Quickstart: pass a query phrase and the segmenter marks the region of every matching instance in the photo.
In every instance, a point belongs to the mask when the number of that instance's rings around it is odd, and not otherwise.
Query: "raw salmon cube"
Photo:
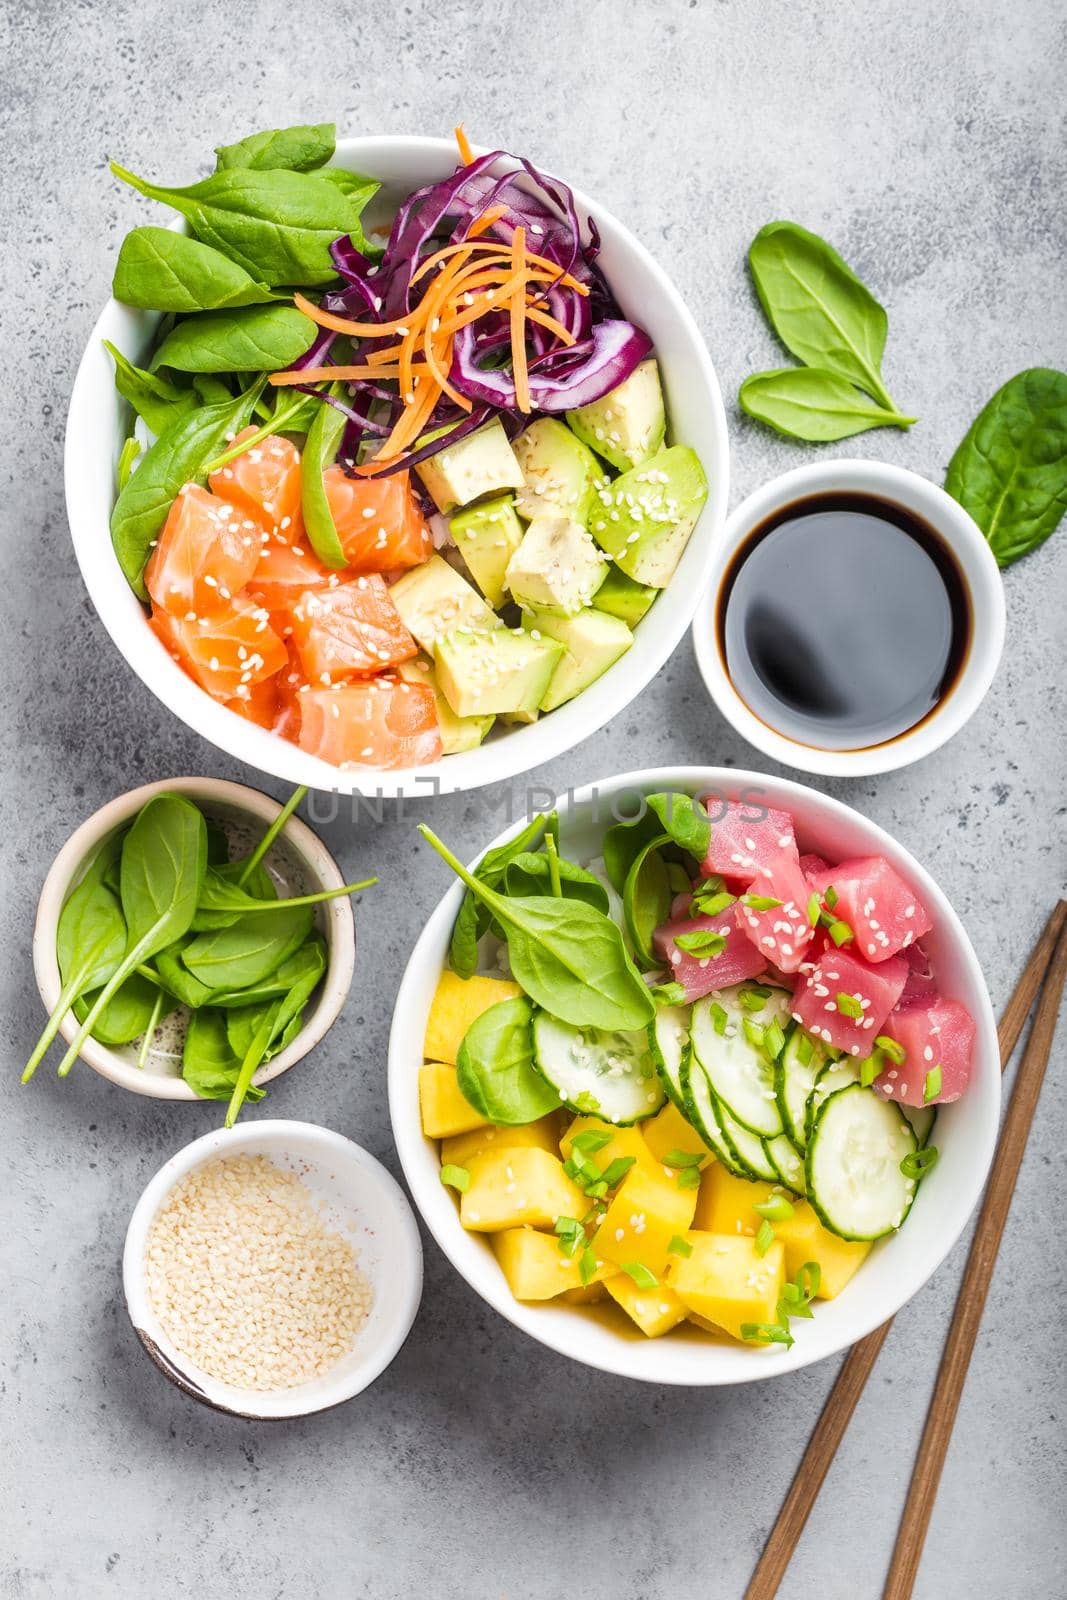
[[[305,591],[291,611],[292,635],[308,683],[327,686],[339,679],[381,672],[384,668],[417,655],[418,645],[405,627],[380,575],[367,575],[333,588]]]
[[[288,660],[285,645],[270,626],[268,613],[245,598],[229,602],[226,610],[212,618],[191,620],[175,617],[155,606],[149,622],[161,641],[191,678],[215,698],[230,702],[283,668]]]
[[[272,435],[246,450],[210,476],[209,483],[214,493],[231,502],[266,531],[289,539],[301,526],[301,480],[300,455],[295,445],[284,437]],[[257,430],[249,426],[235,437],[234,444],[239,443]]]
[[[421,766],[439,760],[442,750],[434,693],[428,685],[402,683],[388,676],[329,688],[309,688],[299,694],[300,716],[299,745],[305,751],[339,767],[365,766],[391,769]]]
[[[304,591],[320,589],[331,583],[335,588],[341,580],[318,560],[303,536],[294,543],[283,542],[272,537],[263,543],[257,565],[248,585],[249,591],[272,613],[289,609],[297,602]]]
[[[412,489],[409,472],[399,472],[383,478],[348,477],[339,465],[329,467],[323,475],[326,496],[344,553],[353,571],[364,573],[402,571],[424,563],[433,552],[432,536]]]
[[[145,582],[155,606],[179,618],[203,617],[225,612],[232,597],[246,585],[259,561],[261,534],[232,504],[189,482],[177,493],[145,571]]]

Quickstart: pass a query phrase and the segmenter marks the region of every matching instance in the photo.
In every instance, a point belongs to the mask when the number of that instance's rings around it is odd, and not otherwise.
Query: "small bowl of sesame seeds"
[[[159,1370],[185,1394],[217,1410],[248,1418],[292,1418],[331,1408],[363,1391],[391,1363],[411,1328],[422,1293],[422,1254],[417,1224],[400,1186],[372,1155],[339,1133],[308,1123],[278,1120],[214,1131],[175,1154],[148,1184],[131,1217],[124,1250],[123,1279],[128,1314],[143,1347]]]

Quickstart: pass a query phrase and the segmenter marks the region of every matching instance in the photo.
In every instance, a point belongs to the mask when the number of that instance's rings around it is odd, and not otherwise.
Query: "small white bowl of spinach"
[[[284,806],[258,790],[227,781],[186,777],[146,785],[111,801],[80,826],[59,853],[45,881],[38,907],[33,946],[35,977],[49,1019],[22,1074],[27,1082],[51,1053],[62,1077],[79,1057],[118,1086],[156,1099],[225,1101],[228,1126],[246,1102],[261,1100],[267,1084],[301,1060],[327,1034],[346,999],[354,972],[355,936],[351,895],[377,880],[349,885],[319,837],[293,814],[305,791],[298,789]]]

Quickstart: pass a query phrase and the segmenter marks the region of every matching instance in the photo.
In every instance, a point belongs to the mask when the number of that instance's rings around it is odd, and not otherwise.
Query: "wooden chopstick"
[[[1016,1078],[940,1365],[884,1591],[884,1600],[909,1600],[913,1590],[932,1511],[997,1256],[1051,1052],[1067,970],[1067,930],[1060,935]]]
[[[853,1345],[829,1394],[743,1600],[773,1600],[860,1397],[893,1321],[889,1320]],[[1060,901],[1051,913],[1004,1010],[997,1030],[1002,1071],[1012,1054],[1051,961],[1067,917],[1067,902]]]

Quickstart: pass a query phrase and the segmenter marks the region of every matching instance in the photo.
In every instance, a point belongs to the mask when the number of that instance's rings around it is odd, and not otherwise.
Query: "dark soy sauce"
[[[866,495],[829,493],[813,496],[782,508],[753,532],[738,551],[722,583],[717,614],[719,650],[736,691],[758,718],[793,741],[831,750],[860,749],[890,741],[922,722],[952,690],[968,651],[970,616],[964,579],[944,542],[927,524],[900,507]]]

